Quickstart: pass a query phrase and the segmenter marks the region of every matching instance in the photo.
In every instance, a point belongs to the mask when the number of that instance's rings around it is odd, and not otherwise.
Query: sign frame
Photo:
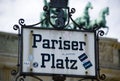
[[[88,75],[80,75],[66,74],[57,74],[58,75],[64,75],[68,77],[75,77],[88,78],[96,78],[97,77],[98,69],[97,70],[98,66],[98,56],[97,52],[98,54],[97,49],[97,45],[98,45],[96,41],[97,37],[96,35],[96,31],[92,31],[88,30],[90,31],[84,30],[77,30],[69,29],[59,30],[55,29],[51,28],[53,29],[49,28],[46,28],[32,27],[33,26],[29,27],[25,26],[21,28],[21,48],[20,61],[20,66],[21,64],[20,69],[20,74],[23,75],[29,75],[27,76],[32,75],[37,75],[41,76],[39,75],[47,76],[51,76],[56,75],[56,74],[48,73],[42,73],[28,72],[23,72],[23,49],[24,51],[23,46],[23,41],[24,43],[23,38],[24,33],[23,35],[23,33],[24,29],[35,30],[33,29],[42,30],[52,30],[57,31],[55,30],[60,31],[69,31],[82,32],[87,32],[95,34],[94,35],[94,49],[95,57],[94,55],[95,59],[94,57],[95,61],[95,75],[94,76]],[[87,71],[86,72],[87,74]]]

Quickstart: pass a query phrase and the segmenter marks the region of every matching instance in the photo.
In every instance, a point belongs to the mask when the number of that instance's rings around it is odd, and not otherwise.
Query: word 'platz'
[[[55,54],[53,54],[41,53],[42,59],[41,69],[42,68],[46,68],[47,62],[48,64],[51,60],[51,68],[56,68],[65,69],[63,68],[68,69],[72,69],[77,70],[78,69],[77,62],[79,61],[73,58],[74,59],[71,59],[67,58],[69,57],[65,57],[65,59],[61,58],[63,59],[55,59]],[[84,53],[79,56],[78,57],[77,59],[80,58],[78,59],[82,62],[80,63],[83,63],[83,67],[86,69],[90,68],[91,66],[92,68],[92,64],[85,53]]]
[[[76,67],[77,60],[73,59],[69,59],[67,56],[64,60],[63,58],[61,59],[55,59],[55,54],[47,54],[43,53],[41,54],[42,58],[42,63],[41,68],[46,68],[47,63],[46,65],[47,62],[48,64],[51,60],[51,68],[56,68],[65,69],[63,68],[70,69],[78,69],[77,65]],[[55,63],[56,63],[56,64],[55,65]]]

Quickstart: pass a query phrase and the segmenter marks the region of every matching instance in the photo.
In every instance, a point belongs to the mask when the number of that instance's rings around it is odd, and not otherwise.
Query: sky
[[[43,0],[0,0],[0,31],[6,32],[17,33],[17,31],[13,30],[13,25],[18,24],[18,20],[21,18],[25,19],[25,24],[28,25],[38,23],[40,20],[40,14],[43,10],[44,3],[43,5]],[[120,21],[119,23],[120,19],[120,0],[69,0],[69,7],[71,8],[75,8],[76,10],[76,11],[73,15],[73,17],[74,19],[81,16],[83,12],[84,8],[87,3],[87,2],[91,2],[93,7],[93,9],[89,10],[89,12],[91,20],[93,20],[97,18],[100,10],[105,7],[109,7],[110,11],[108,16],[106,16],[107,24],[108,28],[109,26],[109,31],[107,35],[104,36],[106,37],[118,39],[119,42],[120,40]]]

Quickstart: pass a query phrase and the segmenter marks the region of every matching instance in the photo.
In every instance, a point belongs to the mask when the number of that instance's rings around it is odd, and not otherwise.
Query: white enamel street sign
[[[93,32],[86,32],[64,30],[54,30],[31,28],[22,28],[22,60],[21,65],[22,63],[22,70],[21,68],[22,73],[26,73],[41,74],[48,74],[50,75],[55,74],[59,74],[79,76],[96,76],[96,68],[95,49],[95,33]]]

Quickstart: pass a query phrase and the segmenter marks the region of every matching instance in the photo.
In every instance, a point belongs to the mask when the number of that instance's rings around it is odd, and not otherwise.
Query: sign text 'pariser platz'
[[[23,48],[22,57],[23,57],[22,64],[22,72],[24,73],[31,72],[30,69],[34,69],[32,71],[32,73],[40,73],[56,74],[60,74],[71,75],[69,74],[76,75],[86,75],[86,71],[90,71],[87,73],[92,76],[95,76],[96,72],[95,59],[95,50],[94,52],[95,46],[94,37],[94,33],[88,32],[69,31],[59,31],[55,30],[35,29],[23,28],[22,40],[23,44]],[[92,38],[92,40],[88,40],[91,38]]]

